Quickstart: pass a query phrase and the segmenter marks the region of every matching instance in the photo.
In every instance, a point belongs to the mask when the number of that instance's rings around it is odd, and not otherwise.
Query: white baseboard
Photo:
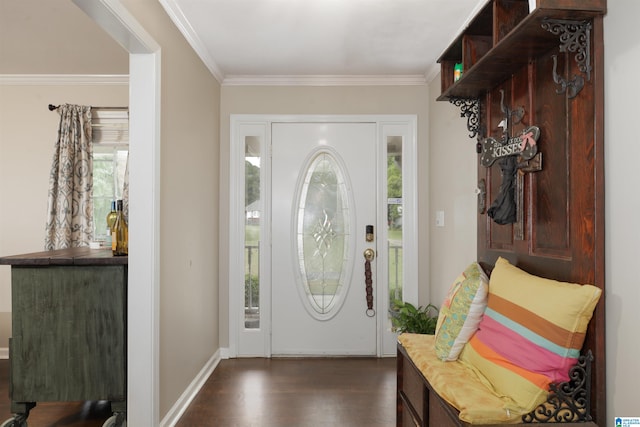
[[[220,358],[223,360],[228,359],[230,358],[229,353],[229,348],[220,348],[219,353],[220,351]]]
[[[9,357],[9,351],[8,347],[3,347],[5,348],[0,348],[0,359],[8,359]]]
[[[224,352],[220,348],[209,360],[187,388],[162,420],[160,423],[160,427],[174,427],[203,386],[206,381],[217,366],[222,358],[221,355]]]

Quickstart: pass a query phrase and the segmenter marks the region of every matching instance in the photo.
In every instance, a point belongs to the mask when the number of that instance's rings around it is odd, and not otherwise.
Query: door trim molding
[[[250,126],[255,131],[262,132],[263,144],[261,157],[270,159],[271,123],[329,122],[334,123],[376,123],[379,142],[403,127],[403,171],[404,227],[403,246],[405,255],[404,264],[404,284],[403,293],[406,301],[418,301],[417,225],[418,210],[417,191],[417,115],[289,115],[267,114],[230,114],[229,215],[229,350],[229,357],[257,356],[271,357],[271,316],[270,283],[260,280],[261,317],[259,330],[245,330],[243,326],[243,311],[240,306],[243,288],[231,284],[244,282],[244,139],[246,127]],[[378,350],[378,357],[395,355],[395,333],[388,331],[387,311],[389,296],[377,297],[376,309],[381,315],[377,316]],[[262,192],[265,224],[270,224],[270,160],[261,170],[261,180],[266,178],[266,191]],[[378,168],[386,168],[386,144],[379,143],[380,150]],[[239,351],[240,341],[246,337],[253,341],[250,352]],[[386,204],[379,203],[381,218],[386,217]],[[269,254],[261,255],[264,265],[270,265],[270,249]],[[379,184],[380,193],[386,198],[386,185]],[[261,241],[271,242],[271,236],[261,234]],[[261,277],[270,277],[270,272],[260,271]],[[386,274],[386,266],[378,271],[379,275]],[[386,228],[381,239],[386,239]],[[378,291],[377,296],[388,294]],[[271,227],[262,227],[266,231]]]

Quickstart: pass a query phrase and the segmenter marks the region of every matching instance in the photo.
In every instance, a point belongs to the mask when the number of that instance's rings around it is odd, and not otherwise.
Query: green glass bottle
[[[112,231],[116,220],[117,215],[117,211],[116,202],[114,199],[111,203],[111,210],[108,214],[106,218],[107,227]]]

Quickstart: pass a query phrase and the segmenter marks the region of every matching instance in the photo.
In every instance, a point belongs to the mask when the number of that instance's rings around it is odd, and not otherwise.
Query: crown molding
[[[174,0],[158,0],[172,21],[176,26],[216,80],[222,84],[225,76],[218,66],[203,42],[197,34],[184,15],[181,9]]]
[[[435,63],[429,67],[425,73],[425,80],[427,84],[430,84],[439,74],[441,70],[439,64]]]
[[[421,85],[426,84],[426,80],[425,75],[419,75],[229,75],[225,77],[222,83],[223,86],[390,86]]]
[[[0,74],[0,85],[92,85],[129,85],[129,75],[125,74],[121,75],[67,74]]]

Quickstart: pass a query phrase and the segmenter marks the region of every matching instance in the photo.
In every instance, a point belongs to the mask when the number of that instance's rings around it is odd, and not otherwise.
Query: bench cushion
[[[601,293],[600,289],[594,286],[560,282],[531,275],[510,264],[506,259],[499,258],[491,275],[487,308],[477,331],[461,353],[460,359],[474,369],[479,377],[483,377],[491,390],[498,395],[510,396],[524,414],[546,400],[550,383],[567,381],[569,369],[576,363],[583,343],[587,326]]]
[[[459,419],[472,424],[502,424],[519,423],[523,414],[517,404],[507,396],[500,396],[489,389],[485,379],[480,377],[468,366],[460,361],[443,361],[438,358],[434,350],[435,336],[429,335],[402,333],[398,339],[410,358],[437,394],[448,403],[459,410]]]
[[[442,360],[455,361],[465,345],[477,329],[486,307],[489,280],[480,266],[477,262],[472,262],[456,279],[450,288],[447,297],[440,308],[435,335],[435,348],[437,356]]]

